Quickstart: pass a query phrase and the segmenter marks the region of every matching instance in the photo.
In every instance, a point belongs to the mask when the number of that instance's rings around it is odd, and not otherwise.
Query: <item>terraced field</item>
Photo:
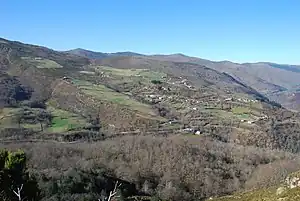
[[[148,69],[124,69],[114,68],[106,66],[90,66],[90,67],[95,69],[96,72],[102,72],[109,75],[118,76],[124,76],[128,77],[132,76],[141,77],[145,79],[153,80],[154,79],[163,79],[166,75],[165,73],[161,72],[152,71]]]
[[[63,68],[63,66],[62,66],[56,62],[52,60],[36,57],[35,58],[29,57],[22,57],[23,60],[34,66],[38,68],[44,69],[44,68],[48,69],[59,68]]]
[[[110,89],[103,85],[99,84],[98,85],[90,83],[90,82],[78,80],[74,80],[75,85],[85,93],[94,97],[100,100],[102,100],[110,102],[129,107],[130,109],[147,115],[154,116],[156,115],[153,111],[150,106],[137,101],[131,97],[125,94],[121,93],[119,93],[111,89]]]
[[[77,114],[71,113],[71,112],[59,109],[50,106],[47,108],[49,112],[50,111],[53,116],[51,123],[51,125],[47,130],[50,132],[63,132],[80,128],[83,128],[87,123],[86,119],[85,119]]]
[[[16,123],[13,120],[13,119],[15,115],[19,109],[17,108],[4,108],[0,110],[0,125],[3,129],[5,127],[14,125]]]
[[[41,131],[41,124],[37,117],[36,117],[40,111],[40,109],[28,108],[24,111],[23,109],[19,108],[3,108],[0,114],[0,126],[3,130],[3,128],[27,128],[31,129],[35,131]],[[55,108],[51,106],[48,106],[46,112],[52,115],[50,123],[42,122],[43,127],[45,128],[44,132],[64,132],[84,127],[87,123],[86,119],[85,119],[78,115],[67,111]],[[21,116],[27,120],[18,121],[18,118],[21,118],[20,114],[24,116]]]

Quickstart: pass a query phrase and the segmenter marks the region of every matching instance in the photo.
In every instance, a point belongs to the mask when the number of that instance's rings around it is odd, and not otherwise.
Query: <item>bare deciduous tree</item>
[[[121,185],[122,184],[118,184],[118,180],[115,185],[113,190],[111,191],[110,192],[108,197],[102,200],[103,199],[98,199],[98,201],[112,201],[110,200],[114,197],[119,197],[115,195],[117,194],[117,190]]]
[[[22,201],[21,193],[23,188],[23,183],[20,188],[17,188],[17,191],[13,190],[14,194],[17,196],[19,201]]]

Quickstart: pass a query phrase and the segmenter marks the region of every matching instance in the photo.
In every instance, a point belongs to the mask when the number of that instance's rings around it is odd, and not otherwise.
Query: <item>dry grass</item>
[[[270,188],[265,188],[258,190],[248,192],[244,193],[240,193],[232,195],[214,199],[210,199],[210,201],[299,201],[300,199],[300,188],[288,189],[283,193],[279,195],[276,194],[277,187],[274,187]]]
[[[3,108],[2,110],[1,108],[0,115],[0,125],[2,128],[7,127],[12,127],[15,123],[14,124],[13,119],[16,114],[19,110],[19,108]]]

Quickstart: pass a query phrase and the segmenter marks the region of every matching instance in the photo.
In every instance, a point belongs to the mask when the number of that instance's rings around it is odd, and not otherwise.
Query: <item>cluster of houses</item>
[[[193,89],[194,87],[186,82],[189,81],[187,79],[183,79],[183,81],[182,79],[180,83],[186,87],[190,89]]]
[[[190,84],[188,84],[188,80],[186,79],[182,79],[182,77],[180,77],[178,78],[183,80],[178,81],[174,81],[172,82],[170,78],[167,82],[167,83],[173,85],[181,85],[187,87],[189,89],[194,89],[194,87]]]
[[[241,102],[247,102],[245,103],[255,102],[259,102],[256,100],[249,99],[241,98],[236,99]]]
[[[66,76],[65,76],[61,79],[68,82],[71,82],[72,80],[72,79]]]
[[[200,131],[201,130],[190,128],[186,128],[181,131],[192,133],[195,135],[200,135],[204,133]]]
[[[159,99],[157,100],[163,100],[163,96],[153,94],[149,94],[148,96],[147,94],[147,97],[153,100],[157,99],[155,100]]]
[[[259,101],[250,99],[243,98],[237,98],[236,100],[240,102],[243,102],[248,103],[253,102],[254,103]],[[234,98],[233,97],[229,97],[229,98],[224,99],[224,101],[234,101]]]
[[[255,121],[248,120],[244,119],[242,119],[241,122],[247,122],[249,124],[253,124]]]
[[[268,119],[268,116],[264,115],[265,116],[260,117],[255,120],[250,120],[242,119],[241,122],[247,122],[248,124],[252,124],[256,122],[257,121],[264,120]]]

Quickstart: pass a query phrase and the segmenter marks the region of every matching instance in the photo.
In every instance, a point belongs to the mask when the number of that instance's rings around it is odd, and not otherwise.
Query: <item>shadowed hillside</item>
[[[2,108],[6,106],[13,106],[17,105],[18,102],[30,99],[32,94],[32,90],[30,87],[22,85],[17,79],[4,73],[0,71],[0,108]]]

